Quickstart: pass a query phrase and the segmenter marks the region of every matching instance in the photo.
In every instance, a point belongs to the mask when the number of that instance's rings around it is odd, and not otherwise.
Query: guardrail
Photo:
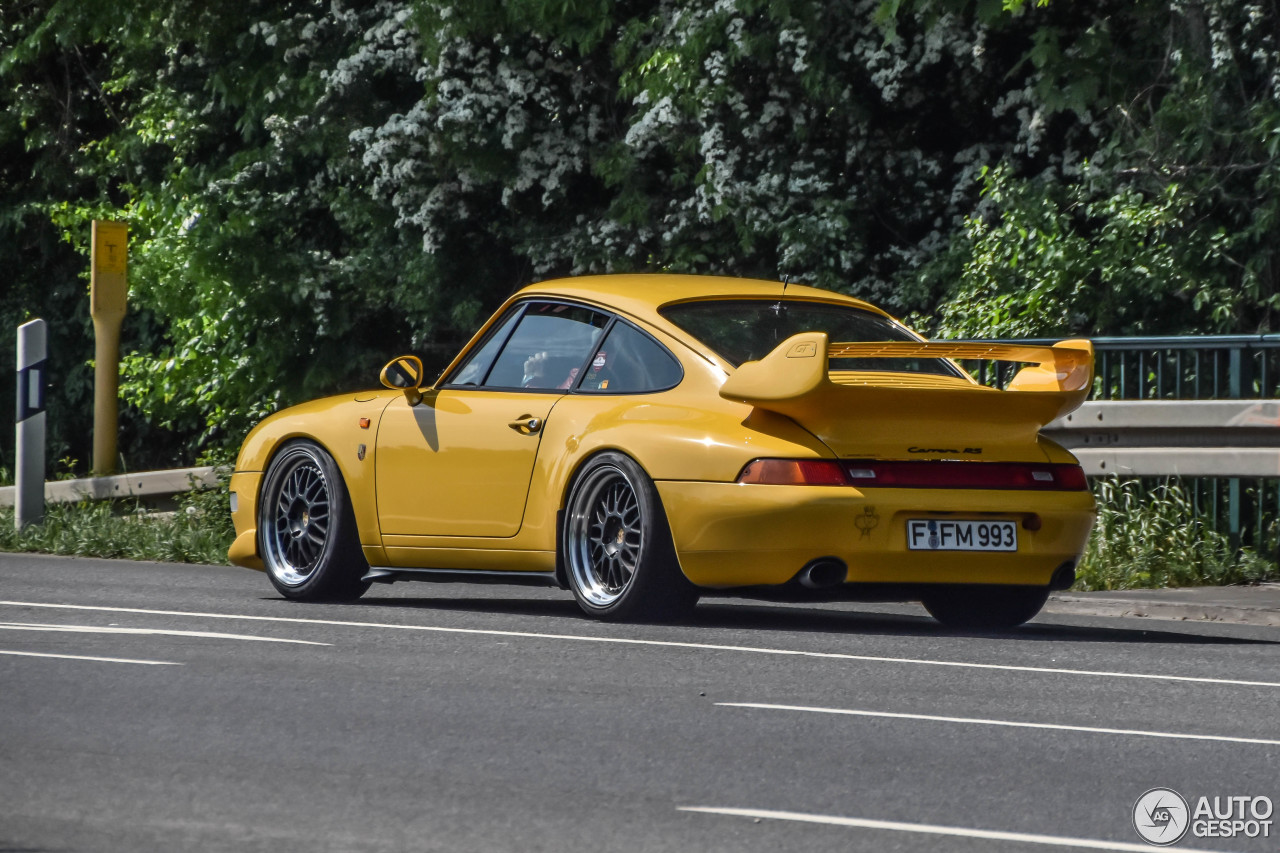
[[[1158,337],[1094,337],[1095,377],[1091,403],[1051,427],[1051,435],[1074,450],[1088,474],[1143,478],[1151,488],[1175,476],[1192,499],[1197,513],[1225,531],[1233,541],[1271,554],[1280,548],[1280,450],[1273,435],[1280,423],[1273,399],[1280,396],[1280,334]],[[984,363],[966,364],[980,382],[1003,388],[1019,366]],[[1057,339],[1027,339],[1008,343],[1052,343]],[[1252,400],[1242,407],[1227,401]]]
[[[1269,398],[1280,396],[1280,335],[1211,335],[1166,337],[1092,337],[1096,355],[1093,399],[1194,399]],[[1002,387],[1016,371],[1016,365],[968,364],[981,383]],[[1051,344],[1060,339],[1027,339],[982,341],[996,343]]]
[[[1280,477],[1280,400],[1148,400],[1144,401],[1088,401],[1072,413],[1045,426],[1045,434],[1074,453],[1089,476]],[[198,467],[49,482],[45,484],[46,502],[69,502],[83,499],[160,498],[217,485],[217,475],[214,467]],[[15,486],[0,487],[0,507],[14,505]]]
[[[1090,477],[1113,476],[1148,480],[1179,478],[1192,500],[1198,515],[1213,520],[1237,545],[1248,544],[1260,553],[1273,552],[1280,511],[1280,400],[1186,400],[1092,401],[1045,427],[1044,434],[1071,450]]]
[[[59,481],[45,482],[45,502],[72,502],[85,499],[98,500],[129,498],[148,499],[163,499],[197,489],[215,487],[218,481],[216,468],[210,467],[198,467]],[[15,499],[15,486],[0,487],[0,507],[13,506]]]
[[[1074,412],[1046,426],[1044,433],[1074,453],[1090,477],[1184,478],[1199,513],[1220,520],[1234,540],[1252,544],[1261,551],[1280,525],[1280,400],[1246,399],[1220,400],[1163,399],[1159,400],[1098,400],[1087,402]],[[46,502],[132,498],[159,500],[217,484],[216,468],[200,467],[45,483]],[[0,487],[0,508],[14,505],[15,487]],[[1267,336],[1263,342],[1280,356],[1280,336]],[[1244,348],[1239,358],[1218,359],[1217,366],[1245,363]],[[1256,373],[1259,382],[1280,375],[1279,369]],[[1247,529],[1243,519],[1252,519]]]
[[[1280,400],[1163,400],[1155,401],[1088,401],[1074,412],[1046,426],[1044,433],[1074,453],[1089,476],[1280,477]]]

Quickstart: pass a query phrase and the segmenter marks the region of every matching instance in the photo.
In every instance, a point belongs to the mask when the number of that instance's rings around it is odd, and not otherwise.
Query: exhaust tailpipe
[[[816,590],[829,589],[845,583],[848,572],[846,564],[837,558],[825,557],[810,561],[800,572],[798,576],[799,582],[803,587]]]
[[[1074,584],[1076,580],[1075,563],[1070,560],[1057,568],[1051,577],[1049,587],[1050,591],[1064,591],[1070,589]]]

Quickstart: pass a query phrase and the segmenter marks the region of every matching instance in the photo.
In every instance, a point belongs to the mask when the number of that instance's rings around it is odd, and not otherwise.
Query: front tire
[[[1030,586],[961,585],[940,588],[923,596],[922,603],[933,617],[947,627],[959,629],[1006,629],[1018,626],[1033,618],[1048,600],[1049,587]]]
[[[607,620],[668,621],[690,615],[698,598],[697,589],[681,574],[666,518],[654,484],[636,462],[621,453],[604,452],[590,459],[574,479],[564,515],[561,542],[566,576],[580,608],[591,617]]]
[[[307,601],[337,601],[358,599],[370,586],[360,578],[369,570],[358,540],[354,515],[341,473],[331,455],[309,441],[296,441],[285,446],[273,459],[264,478],[257,513],[259,548],[269,579],[279,593],[289,599]]]

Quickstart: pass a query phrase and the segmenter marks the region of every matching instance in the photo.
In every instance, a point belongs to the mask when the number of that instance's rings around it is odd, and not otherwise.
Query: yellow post
[[[115,473],[116,465],[118,424],[118,388],[120,331],[126,311],[127,287],[127,224],[95,219],[92,224],[91,271],[91,313],[95,330],[95,399],[92,473],[98,477]]]

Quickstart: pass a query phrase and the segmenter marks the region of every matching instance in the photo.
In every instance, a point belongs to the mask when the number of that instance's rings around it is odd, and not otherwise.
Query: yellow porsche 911
[[[1072,455],[1038,433],[1043,425],[1080,405],[1091,386],[1093,358],[1089,341],[1069,340],[1049,347],[926,342],[873,306],[840,294],[783,283],[677,275],[617,275],[546,282],[525,288],[503,305],[433,384],[414,355],[397,357],[382,370],[383,390],[337,396],[280,411],[257,426],[243,442],[230,488],[236,537],[231,562],[264,571],[283,597],[302,600],[356,599],[375,582],[426,580],[532,583],[570,589],[584,612],[598,618],[659,620],[686,615],[704,592],[790,600],[920,600],[940,622],[959,627],[1012,627],[1036,615],[1050,591],[1070,587],[1095,509],[1082,469]],[[949,359],[987,359],[1024,363],[1004,391],[980,385]]]

